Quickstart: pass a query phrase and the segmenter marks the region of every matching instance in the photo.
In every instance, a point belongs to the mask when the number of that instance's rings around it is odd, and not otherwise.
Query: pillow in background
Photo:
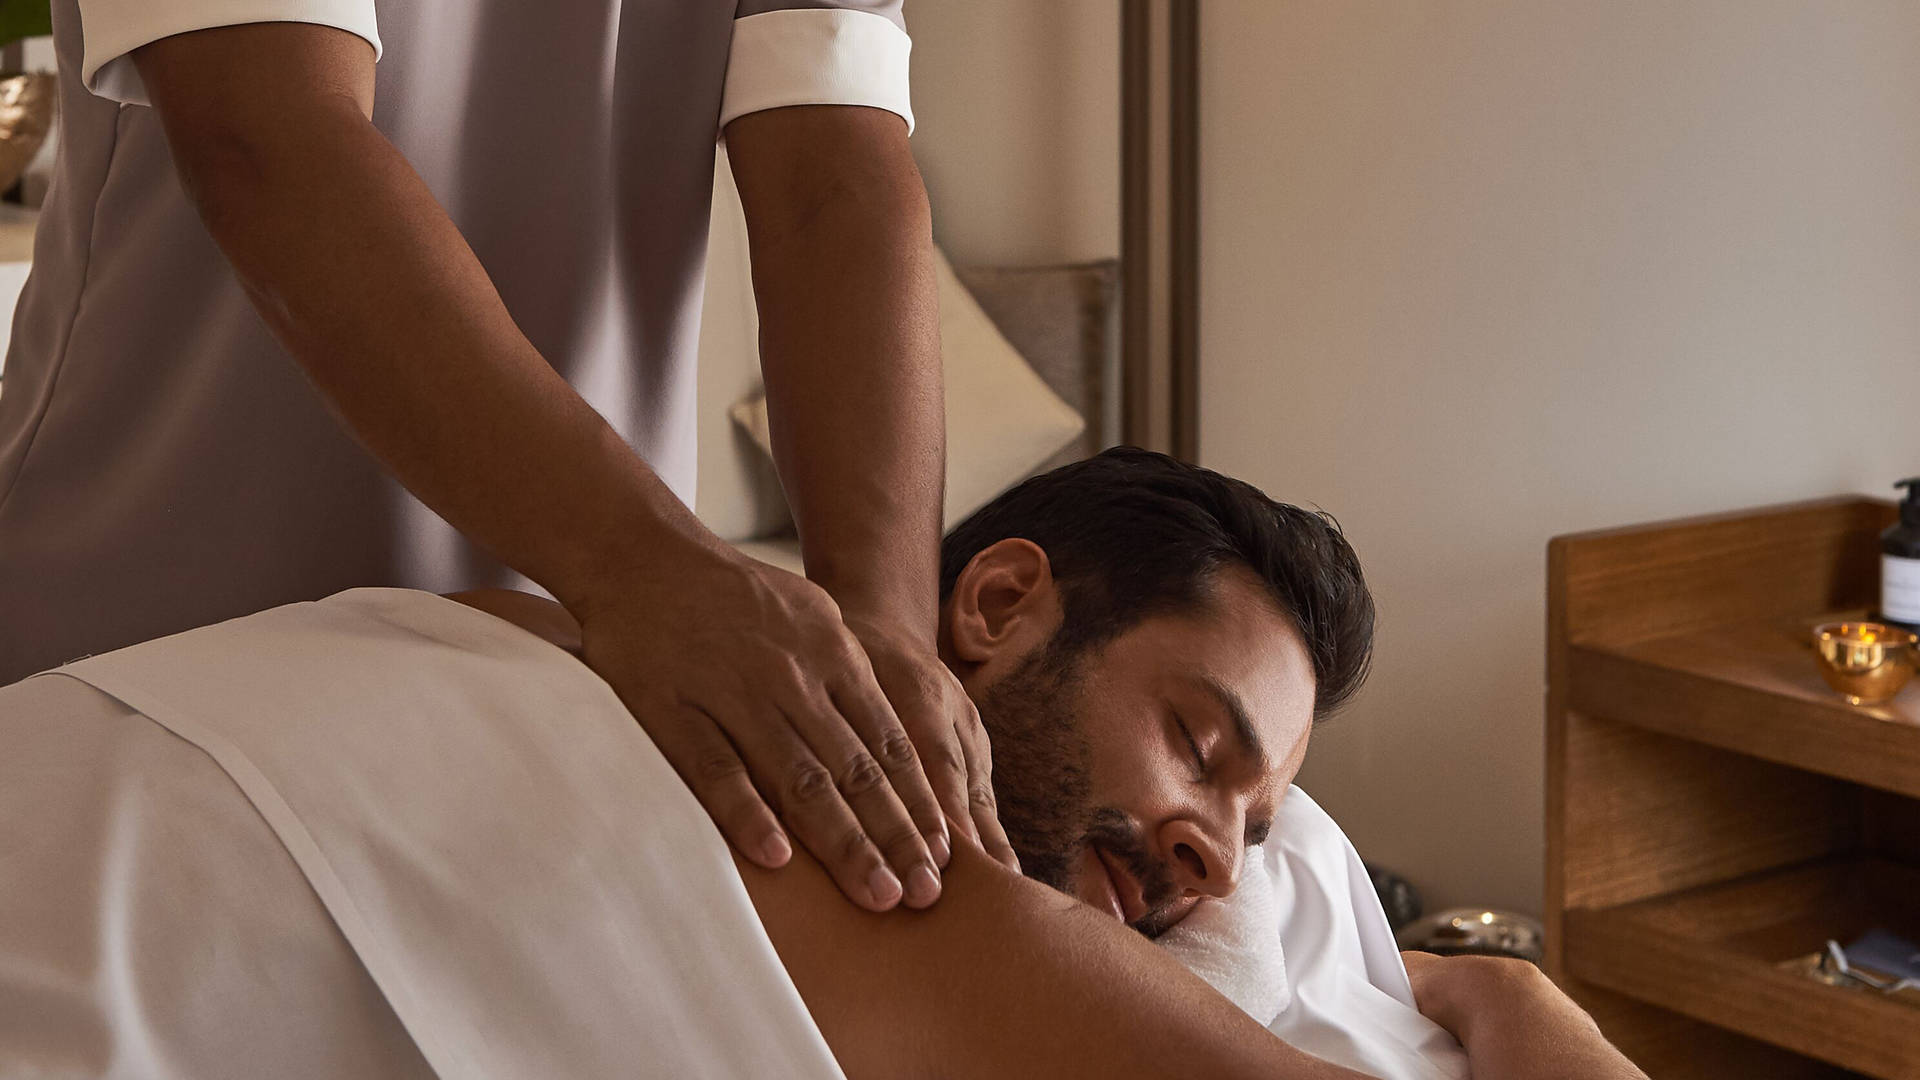
[[[1022,480],[1083,432],[1086,421],[1047,386],[1000,333],[956,277],[944,254],[935,251],[945,392],[947,467],[943,528],[949,529],[1005,490]],[[771,460],[771,444],[765,395],[763,390],[743,398],[730,409],[734,421]]]

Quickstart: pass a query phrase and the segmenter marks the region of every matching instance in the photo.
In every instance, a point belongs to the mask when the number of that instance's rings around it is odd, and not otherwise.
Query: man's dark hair
[[[1063,601],[1063,622],[1049,650],[1065,656],[1107,642],[1150,616],[1190,611],[1204,603],[1216,573],[1237,564],[1256,573],[1304,638],[1316,677],[1315,718],[1324,718],[1352,698],[1370,669],[1375,610],[1356,555],[1331,515],[1274,501],[1248,483],[1136,447],[1118,447],[1026,480],[971,515],[948,535],[942,545],[941,597],[944,602],[965,566],[984,548],[1010,537],[1030,540],[1046,552]]]

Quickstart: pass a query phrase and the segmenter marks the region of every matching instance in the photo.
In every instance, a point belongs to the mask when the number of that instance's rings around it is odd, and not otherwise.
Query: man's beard
[[[991,740],[993,762],[992,778],[1001,821],[1026,875],[1061,892],[1074,895],[1075,866],[1085,849],[1095,844],[1118,861],[1139,881],[1148,912],[1130,926],[1153,939],[1174,924],[1169,909],[1181,894],[1165,864],[1149,852],[1142,830],[1132,817],[1114,806],[1093,807],[1089,777],[1091,751],[1080,722],[1083,685],[1082,650],[1059,648],[1058,638],[1026,657],[1015,670],[985,690],[975,704]]]

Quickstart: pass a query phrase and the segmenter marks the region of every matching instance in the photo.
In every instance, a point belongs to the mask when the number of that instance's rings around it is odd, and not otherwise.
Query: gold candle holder
[[[1916,661],[1915,653],[1920,647],[1920,637],[1901,628],[1873,622],[1843,622],[1820,625],[1814,629],[1814,642],[1823,679],[1852,705],[1876,705],[1890,700],[1913,676]]]

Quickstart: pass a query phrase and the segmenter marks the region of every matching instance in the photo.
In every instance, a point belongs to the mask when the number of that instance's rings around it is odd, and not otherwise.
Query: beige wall
[[[1541,879],[1543,545],[1559,532],[1884,486],[1920,470],[1920,4],[1741,0],[1554,3],[1208,0],[1203,9],[1203,460],[1295,501],[1317,501],[1340,517],[1369,567],[1382,610],[1377,676],[1354,710],[1319,732],[1302,780],[1369,857],[1410,874],[1434,905],[1478,901],[1537,911]]]
[[[1116,0],[906,0],[906,17],[914,42],[912,72],[916,132],[912,141],[932,201],[936,238],[956,263],[1028,265],[1107,258],[1118,252],[1119,18]]]

